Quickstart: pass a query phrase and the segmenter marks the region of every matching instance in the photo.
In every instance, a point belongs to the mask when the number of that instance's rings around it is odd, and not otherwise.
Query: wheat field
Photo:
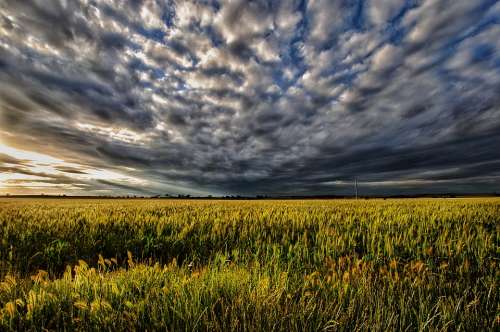
[[[499,266],[500,262],[500,198],[374,200],[203,200],[15,199],[0,199],[0,330],[183,331],[226,331],[230,330],[261,331],[361,331],[443,331],[498,330],[500,326]]]

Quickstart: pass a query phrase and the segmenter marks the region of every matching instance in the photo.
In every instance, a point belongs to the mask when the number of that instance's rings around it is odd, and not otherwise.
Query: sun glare
[[[118,188],[123,185],[130,186],[139,186],[148,185],[147,181],[109,169],[101,169],[75,163],[67,162],[61,159],[41,153],[17,149],[7,145],[0,143],[0,171],[0,193],[25,194],[40,193],[41,189],[56,193],[69,193],[86,194],[86,189],[90,187],[96,190],[101,190],[99,186],[104,180],[109,187],[109,183],[116,183]]]

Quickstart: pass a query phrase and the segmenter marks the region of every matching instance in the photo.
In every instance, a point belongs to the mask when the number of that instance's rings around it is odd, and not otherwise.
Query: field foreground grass
[[[500,198],[468,199],[245,201],[187,200],[98,200],[0,199],[0,330],[93,330],[97,331],[162,330],[272,330],[295,331],[303,330],[376,331],[399,330],[419,331],[500,330],[499,264],[500,260]]]

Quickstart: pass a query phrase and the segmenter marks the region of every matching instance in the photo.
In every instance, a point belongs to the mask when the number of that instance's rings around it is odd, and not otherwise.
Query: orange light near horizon
[[[106,180],[138,187],[148,185],[147,181],[112,170],[97,168],[90,166],[67,162],[61,159],[41,153],[23,150],[11,147],[7,145],[0,143],[0,153],[8,157],[1,163],[2,171],[0,171],[0,194],[33,193],[37,193],[42,189],[47,189],[52,192],[63,193],[69,193],[76,190],[83,191],[83,188],[90,183],[100,180]],[[75,171],[64,171],[64,169],[71,169]]]

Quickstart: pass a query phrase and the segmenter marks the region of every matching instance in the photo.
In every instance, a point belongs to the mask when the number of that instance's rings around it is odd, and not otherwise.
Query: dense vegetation
[[[54,329],[77,330],[338,330],[498,330],[500,326],[499,266],[500,262],[500,199],[488,199],[281,201],[108,200],[36,200],[0,199],[0,330],[35,330]]]

